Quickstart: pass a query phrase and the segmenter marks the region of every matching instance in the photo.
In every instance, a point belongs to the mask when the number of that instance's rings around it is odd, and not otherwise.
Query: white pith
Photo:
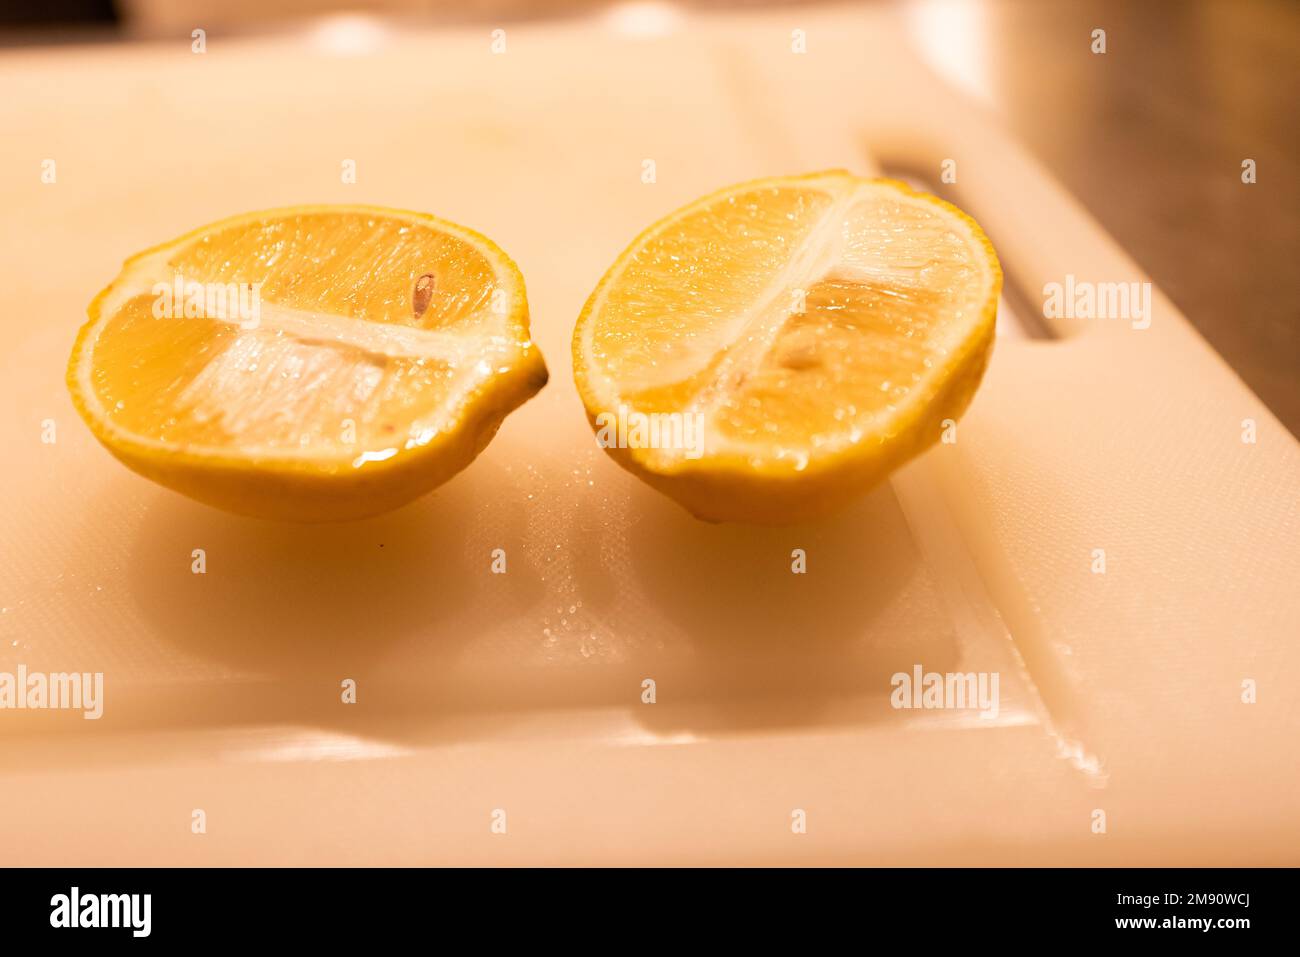
[[[870,272],[843,260],[843,225],[856,204],[871,193],[886,193],[889,199],[935,213],[944,209],[932,201],[884,183],[857,180],[849,176],[832,174],[818,179],[777,180],[744,184],[731,194],[710,197],[678,212],[641,240],[642,247],[696,209],[725,202],[727,195],[772,186],[823,191],[833,199],[815,226],[802,240],[782,270],[734,325],[741,331],[731,340],[742,344],[723,358],[716,377],[681,412],[703,414],[704,456],[737,455],[752,458],[784,458],[767,444],[724,437],[711,424],[727,397],[728,386],[739,375],[756,368],[770,351],[789,315],[790,292],[829,278],[853,282],[870,281],[904,287],[916,281],[907,271]],[[892,411],[883,410],[860,419],[817,450],[818,455],[832,455],[865,434],[886,430],[890,421],[906,419],[947,371],[937,363]],[[606,279],[591,306],[579,340],[584,357],[592,356],[596,322],[611,289],[616,288],[630,258],[630,249]],[[947,217],[953,231],[962,237],[971,251],[971,262],[980,266],[983,290],[991,289],[995,281],[983,243],[965,218],[955,214]],[[602,409],[615,410],[624,403],[616,383],[588,359],[589,385]],[[936,346],[946,354],[961,346],[982,318],[977,311],[959,321],[948,323]],[[689,465],[684,449],[644,448],[636,451],[648,464],[666,467]],[[700,367],[705,366],[715,353],[702,353]]]
[[[87,412],[111,439],[144,450],[184,453],[196,457],[294,462],[311,466],[358,465],[388,457],[365,449],[359,459],[355,451],[316,446],[264,445],[237,442],[240,409],[222,408],[223,363],[236,358],[234,351],[257,337],[263,341],[347,346],[378,358],[436,359],[453,364],[456,373],[446,398],[433,413],[413,421],[394,441],[392,452],[425,445],[458,421],[468,400],[488,379],[516,363],[526,348],[511,325],[523,296],[516,274],[497,252],[470,232],[411,216],[412,223],[446,232],[474,247],[490,263],[504,299],[458,323],[454,330],[431,330],[287,308],[262,300],[255,330],[240,330],[229,348],[213,358],[189,387],[192,391],[212,387],[206,398],[214,415],[230,415],[236,442],[217,445],[169,442],[137,434],[115,423],[93,388],[94,351],[100,333],[126,302],[140,295],[150,295],[156,283],[171,283],[174,273],[171,260],[190,243],[201,241],[202,234],[155,250],[130,262],[101,301],[96,323],[86,332],[74,372]],[[337,395],[341,415],[356,396]],[[238,317],[205,319],[238,327]],[[357,388],[379,386],[362,381]],[[395,210],[384,214],[402,218]]]

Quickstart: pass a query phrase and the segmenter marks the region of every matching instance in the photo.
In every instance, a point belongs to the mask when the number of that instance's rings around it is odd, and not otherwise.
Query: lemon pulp
[[[256,213],[215,224],[134,257],[93,304],[69,365],[69,383],[75,402],[97,437],[127,465],[155,480],[211,504],[261,517],[315,520],[354,518],[394,508],[440,483],[473,460],[506,415],[545,383],[545,367],[529,336],[524,285],[516,267],[496,246],[469,230],[419,214],[364,207],[314,207]]]
[[[627,417],[681,416],[698,423],[702,441],[694,448],[648,443],[608,448],[620,462],[706,519],[779,523],[803,520],[836,508],[939,437],[943,422],[961,415],[978,383],[990,353],[1001,271],[991,246],[974,221],[948,204],[889,180],[865,180],[840,171],[743,183],[704,198],[653,225],[625,250],[589,299],[574,334],[575,377],[592,423],[620,411]]]

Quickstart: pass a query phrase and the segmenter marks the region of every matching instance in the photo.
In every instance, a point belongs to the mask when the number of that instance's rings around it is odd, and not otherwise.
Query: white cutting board
[[[958,433],[843,515],[813,526],[767,529],[702,524],[616,467],[595,445],[570,378],[569,333],[585,297],[623,246],[648,223],[698,195],[744,178],[835,166],[918,169],[936,179],[942,159],[956,158],[959,183],[944,192],[979,218],[1031,307],[1049,280],[1146,281],[1137,268],[993,123],[921,68],[892,14],[875,8],[506,25],[506,52],[495,55],[488,29],[380,34],[370,55],[343,58],[302,37],[150,46],[13,51],[0,58],[0,262],[9,304],[1,319],[0,671],[104,671],[105,715],[0,710],[0,864],[843,862],[882,863],[1300,863],[1296,620],[1300,620],[1300,454],[1296,443],[1155,289],[1151,329],[1098,321],[1045,323],[1055,339],[1002,338],[985,382]],[[132,252],[235,212],[302,202],[376,202],[432,212],[492,235],[521,265],[551,380],[468,470],[420,503],[372,521],[332,527],[289,526],[231,517],[129,474],[92,440],[63,389],[64,364],[87,303]],[[890,676],[920,663],[927,671],[999,673],[1000,716],[892,709]],[[492,549],[508,552],[508,575],[490,574]],[[790,574],[793,548],[807,550],[808,575]],[[357,704],[340,702],[343,679],[358,682]],[[40,182],[44,159],[56,160],[57,183]],[[190,573],[196,548],[206,550],[207,574]],[[1107,551],[1106,575],[1091,572],[1096,548]],[[357,183],[341,183],[343,161],[356,161]],[[794,29],[805,31],[807,54],[791,52]],[[656,703],[642,703],[643,679],[656,681]],[[1246,418],[1257,422],[1257,442],[1240,441]]]

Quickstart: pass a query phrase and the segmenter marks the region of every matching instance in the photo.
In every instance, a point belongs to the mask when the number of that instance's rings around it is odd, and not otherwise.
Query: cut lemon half
[[[707,196],[649,227],[618,258],[587,301],[572,338],[575,378],[598,440],[620,463],[707,520],[780,524],[813,518],[839,507],[934,442],[968,405],[986,366],[992,347],[1001,270],[993,248],[975,221],[951,205],[898,182],[831,172],[746,182]]]
[[[210,225],[129,258],[117,279],[93,301],[70,358],[67,380],[75,405],[96,436],[118,458],[136,472],[198,500],[238,513],[267,518],[307,521],[345,520],[376,514],[411,501],[465,467],[486,446],[506,415],[546,384],[547,368],[530,339],[524,281],[512,260],[486,237],[424,214],[363,206],[311,206],[250,213]]]

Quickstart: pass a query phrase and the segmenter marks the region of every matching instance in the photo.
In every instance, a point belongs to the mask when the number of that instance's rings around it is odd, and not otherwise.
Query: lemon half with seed
[[[781,524],[814,518],[840,507],[939,438],[947,420],[956,420],[972,399],[990,356],[1002,274],[995,252],[979,226],[956,207],[895,181],[859,178],[842,171],[746,182],[707,196],[652,225],[621,254],[589,298],[574,330],[574,377],[599,441],[620,463],[706,520]]]
[[[424,214],[364,206],[312,206],[252,213],[212,224],[130,258],[118,278],[93,301],[69,362],[68,383],[75,405],[98,439],[130,469],[196,499],[238,513],[274,519],[324,521],[365,517],[402,505],[447,480],[485,448],[506,415],[546,384],[547,368],[530,339],[524,281],[510,257],[482,235]]]

